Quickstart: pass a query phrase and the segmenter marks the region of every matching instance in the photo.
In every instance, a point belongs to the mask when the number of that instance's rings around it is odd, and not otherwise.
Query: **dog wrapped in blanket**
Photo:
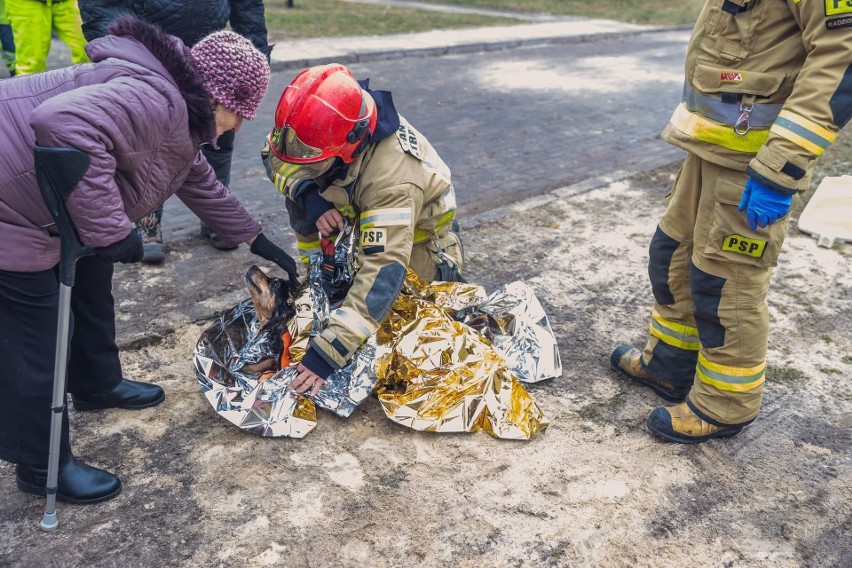
[[[295,302],[295,292],[297,284],[281,278],[268,276],[256,266],[252,264],[245,276],[245,282],[255,309],[255,314],[260,327],[259,334],[267,334],[269,338],[269,351],[270,357],[255,363],[244,365],[241,370],[253,374],[260,373],[264,379],[290,364],[289,350],[291,339],[287,324],[296,313]]]

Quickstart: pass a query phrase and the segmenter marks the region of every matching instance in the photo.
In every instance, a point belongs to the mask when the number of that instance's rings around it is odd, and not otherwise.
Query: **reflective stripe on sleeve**
[[[389,208],[385,209],[376,209],[363,212],[360,217],[360,224],[362,228],[397,226],[411,225],[412,216],[410,208]]]
[[[373,324],[355,311],[349,308],[341,307],[331,312],[330,317],[336,320],[359,337],[362,342],[365,341],[378,330],[378,325]]]
[[[699,380],[722,391],[739,392],[751,390],[763,384],[765,377],[765,362],[753,367],[733,367],[710,362],[703,355],[699,354],[696,370]]]
[[[828,146],[836,140],[836,134],[805,118],[786,110],[780,113],[770,131],[788,140],[817,156],[821,155]]]
[[[654,309],[652,312],[652,317],[649,330],[650,334],[667,344],[680,349],[692,351],[696,351],[700,349],[700,343],[697,328],[684,325],[669,321],[665,319]]]

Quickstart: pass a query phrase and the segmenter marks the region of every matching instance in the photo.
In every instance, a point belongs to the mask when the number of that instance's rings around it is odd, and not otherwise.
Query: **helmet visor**
[[[322,149],[311,146],[303,142],[292,127],[286,126],[284,128],[273,130],[271,137],[271,142],[276,151],[279,155],[298,160],[309,160],[315,158],[319,158],[323,153]]]

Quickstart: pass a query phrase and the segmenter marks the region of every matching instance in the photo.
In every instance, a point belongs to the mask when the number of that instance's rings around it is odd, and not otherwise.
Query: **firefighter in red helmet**
[[[348,69],[338,63],[304,69],[284,90],[275,112],[275,123],[261,154],[268,174],[277,189],[285,195],[290,222],[295,230],[303,263],[320,250],[320,234],[326,236],[344,229],[346,222],[359,229],[360,268],[342,303],[332,310],[326,330],[312,339],[292,386],[296,391],[316,393],[330,374],[346,364],[361,344],[374,334],[392,306],[402,286],[409,267],[423,280],[460,280],[464,253],[457,232],[455,195],[449,170],[425,137],[396,112],[390,92],[371,90],[367,81],[357,82]]]

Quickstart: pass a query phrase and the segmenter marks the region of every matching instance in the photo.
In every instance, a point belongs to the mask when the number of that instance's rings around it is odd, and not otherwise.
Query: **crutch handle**
[[[95,254],[94,249],[84,246],[80,240],[73,222],[67,210],[65,201],[89,167],[90,159],[86,153],[73,148],[43,147],[35,144],[34,151],[37,180],[43,198],[59,230],[61,244],[60,248],[59,281],[69,287],[74,287],[76,262],[81,257]]]

